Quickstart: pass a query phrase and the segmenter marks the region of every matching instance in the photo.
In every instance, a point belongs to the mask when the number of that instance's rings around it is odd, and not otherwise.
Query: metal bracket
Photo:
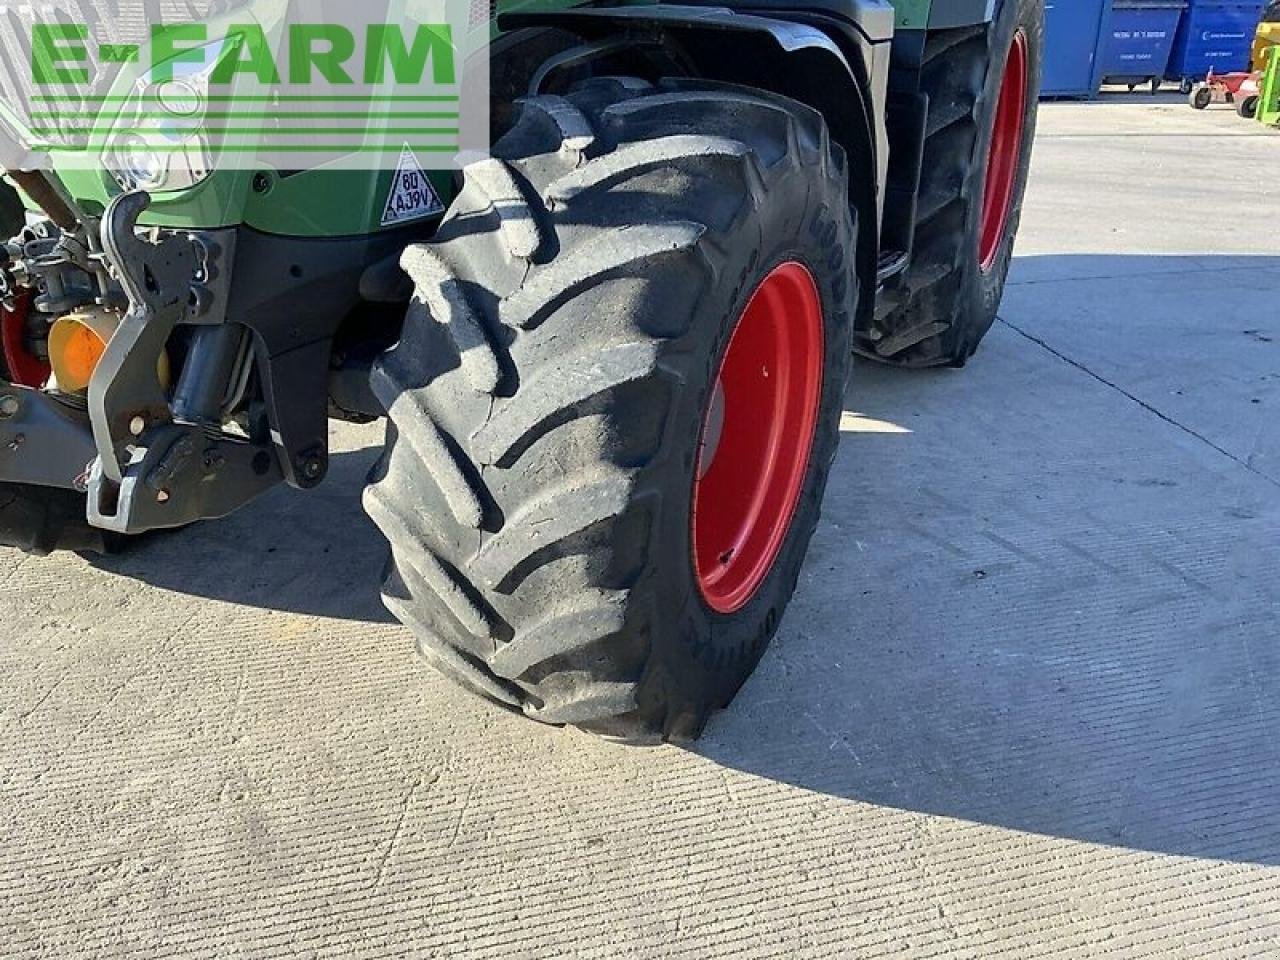
[[[101,459],[95,461],[89,475],[88,520],[92,526],[128,533],[181,526],[202,519],[225,517],[281,481],[277,459],[267,447],[209,436],[194,426],[171,424],[151,431],[145,438],[145,449],[138,448],[139,459],[127,467],[124,479],[118,486],[105,477]]]
[[[147,243],[136,236],[137,219],[150,203],[150,195],[140,192],[120,195],[110,204],[102,221],[102,244],[128,297],[129,307],[92,376],[87,394],[90,418],[105,478],[118,484],[124,480],[124,467],[129,458],[126,447],[137,443],[143,431],[171,421],[169,406],[157,372],[158,362],[170,334],[187,309],[198,259],[196,246],[184,235],[168,235],[156,243]]]
[[[89,465],[96,458],[96,449],[84,414],[57,401],[47,394],[30,388],[0,382],[0,477],[5,482],[83,489]]]
[[[198,520],[225,516],[281,480],[279,463],[269,447],[211,433],[205,427],[175,422],[157,371],[158,360],[175,326],[189,316],[197,270],[209,252],[187,235],[171,234],[151,243],[137,237],[137,220],[151,200],[142,192],[122,195],[110,204],[102,223],[103,248],[128,297],[130,306],[89,383],[88,407],[97,453],[88,481],[88,518],[91,525],[124,533],[179,526]]]

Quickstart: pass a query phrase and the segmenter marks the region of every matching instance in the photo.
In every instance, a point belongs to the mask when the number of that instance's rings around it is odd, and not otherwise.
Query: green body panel
[[[314,170],[296,173],[282,179],[270,176],[265,191],[254,190],[252,171],[221,171],[192,189],[183,192],[154,194],[151,206],[139,220],[144,225],[199,229],[212,229],[243,224],[263,232],[300,237],[333,237],[365,235],[382,229],[380,224],[393,173],[389,171]],[[101,213],[119,190],[107,174],[73,168],[58,173],[70,193],[91,213]],[[448,204],[453,194],[453,178],[449,171],[431,171],[428,175],[443,203]]]
[[[268,192],[260,194],[250,190],[244,209],[243,223],[262,232],[296,236],[331,237],[365,235],[383,229],[380,224],[393,175],[391,170],[369,171],[325,170],[319,169],[296,174],[281,180],[274,180]],[[453,177],[449,171],[428,171],[434,189],[446,207],[453,197]]]
[[[928,26],[930,13],[934,0],[890,0],[895,8],[896,20],[897,29],[924,29]]]
[[[228,171],[210,178],[193,188],[179,193],[153,195],[152,205],[142,219],[145,224],[197,228],[238,223],[243,219],[244,197],[249,185],[250,174],[244,171]],[[106,172],[73,168],[59,170],[59,177],[68,190],[91,213],[101,213],[109,201],[121,191]]]

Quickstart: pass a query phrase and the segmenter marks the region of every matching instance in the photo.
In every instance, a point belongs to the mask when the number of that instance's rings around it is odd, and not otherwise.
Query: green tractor
[[[458,171],[429,169],[413,216],[386,216],[403,171],[245,169],[160,171],[10,169],[0,199],[3,362],[0,386],[0,542],[32,552],[114,550],[135,535],[226,515],[277,484],[313,489],[328,471],[328,420],[387,420],[386,441],[362,500],[389,543],[383,597],[431,663],[477,693],[534,719],[631,741],[697,737],[711,711],[727,705],[761,657],[793,593],[829,477],[853,354],[904,367],[964,366],[993,322],[1008,272],[1032,150],[1043,43],[1043,0],[777,0],[610,4],[501,1],[488,11],[491,151]]]

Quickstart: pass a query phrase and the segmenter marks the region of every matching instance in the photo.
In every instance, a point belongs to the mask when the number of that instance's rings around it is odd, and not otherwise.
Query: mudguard
[[[823,114],[832,138],[844,149],[852,169],[875,173],[850,180],[850,201],[859,213],[859,274],[867,279],[875,276],[889,159],[885,107],[894,23],[892,6],[885,0],[826,0],[804,5],[765,0],[741,0],[732,7],[703,5],[692,4],[661,4],[504,14],[498,17],[501,30],[555,26],[590,41],[630,34],[651,41],[656,35],[674,40],[705,77],[769,90],[808,104]]]

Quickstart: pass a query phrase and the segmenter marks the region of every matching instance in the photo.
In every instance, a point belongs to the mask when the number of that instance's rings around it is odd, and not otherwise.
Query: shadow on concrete
[[[380,452],[377,447],[333,453],[326,482],[310,493],[279,487],[229,517],[146,538],[145,542],[118,555],[89,558],[97,568],[164,589],[235,603],[283,611],[370,622],[388,622],[392,619],[380,602],[379,592],[385,540],[360,507],[360,496],[368,471]]]
[[[1003,323],[967,369],[908,373],[859,362],[842,426],[857,441],[843,446],[799,592],[777,642],[730,709],[715,716],[695,751],[719,764],[834,796],[1045,835],[1172,854],[1280,864],[1280,570],[1280,490],[1241,472],[1239,490],[1221,479],[1236,468],[1215,452]],[[1058,256],[1021,258],[1014,267],[1005,313],[1009,322],[1032,331],[1071,330],[1060,349],[1132,357],[1147,379],[1133,388],[1166,400],[1197,377],[1205,415],[1225,424],[1260,411],[1228,408],[1214,381],[1280,362],[1280,323],[1225,295],[1242,284],[1223,279],[1217,337],[1203,336],[1208,317],[1187,306],[1186,285],[1216,270],[1280,278],[1280,258]],[[335,455],[329,481],[311,494],[279,489],[230,518],[156,539],[135,553],[94,561],[100,568],[160,587],[255,606],[370,622],[390,620],[377,597],[383,542],[357,501],[376,447]],[[1100,304],[1125,302],[1123,314],[1092,308],[1061,325],[1077,281],[1093,283]],[[1280,408],[1280,377],[1257,393]],[[1155,326],[1166,332],[1159,351],[1151,343]],[[1224,538],[1236,553],[1222,558]]]
[[[1250,467],[1269,462],[1248,452],[1280,448],[1280,315],[1259,308],[1280,293],[1280,258],[1057,256],[1023,258],[1015,268],[1000,322],[967,370],[906,375],[863,362],[848,400],[848,428],[798,594],[774,645],[730,709],[715,716],[693,750],[721,765],[841,798],[1046,836],[1159,853],[1280,865],[1280,486]]]

